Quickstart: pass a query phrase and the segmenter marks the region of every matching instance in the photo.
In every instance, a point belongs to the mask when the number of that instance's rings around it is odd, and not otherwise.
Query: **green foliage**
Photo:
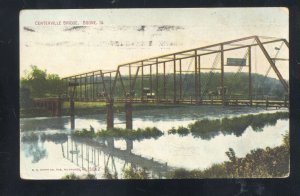
[[[287,112],[279,112],[275,113],[269,113],[261,114],[253,116],[252,122],[251,125],[252,129],[257,131],[261,130],[264,126],[269,125],[269,126],[274,125],[276,124],[277,120],[282,119],[288,119],[289,117],[289,113]]]
[[[224,132],[230,132],[241,133],[237,135],[240,135],[253,121],[253,115],[250,114],[250,115],[243,116],[230,118],[223,118],[221,124],[221,130]]]
[[[90,130],[84,129],[80,130],[82,131],[78,130],[75,130],[75,132],[71,134],[73,135],[71,136],[78,137],[92,138],[96,136],[94,132]]]
[[[178,168],[180,169],[175,169],[177,170],[173,171],[172,176],[172,178],[177,179],[194,178],[192,177],[195,173],[196,172],[191,172],[183,168]]]
[[[138,128],[137,130],[126,129],[120,128],[115,128],[107,130],[101,130],[95,133],[96,132],[89,131],[86,129],[80,130],[76,130],[73,134],[72,132],[72,136],[79,137],[92,138],[96,137],[103,138],[110,138],[121,139],[138,140],[154,138],[156,139],[164,134],[163,133],[162,131],[155,127],[149,128],[151,127],[146,127],[148,128],[142,129]]]
[[[137,130],[125,129],[119,128],[115,128],[111,130],[102,130],[96,133],[96,136],[101,137],[112,137],[116,138],[134,140],[138,140],[154,138],[156,139],[162,135],[164,133],[155,127],[151,128],[147,127],[148,128],[142,129],[138,128]]]
[[[283,136],[283,145],[288,149],[290,149],[290,136],[287,130],[286,132]]]
[[[62,177],[63,180],[76,180],[80,179],[79,176],[78,176],[73,173],[69,174],[68,174]]]
[[[112,174],[107,166],[105,166],[104,171],[103,177],[106,179],[118,179],[118,174],[116,172],[113,174]]]
[[[195,123],[187,125],[192,133],[203,132],[219,131],[221,127],[221,123],[220,119],[211,120],[207,119],[202,119],[204,120],[196,121]]]
[[[21,86],[20,89],[20,107],[24,108],[28,108],[32,106],[32,102],[31,98],[30,89],[27,87]]]
[[[290,157],[288,141],[288,131],[283,138],[284,144],[280,146],[273,148],[258,149],[252,150],[245,157],[241,158],[236,157],[235,151],[231,148],[225,153],[230,160],[222,163],[213,165],[209,168],[202,170],[194,170],[190,171],[183,169],[177,169],[171,173],[171,177],[176,179],[189,178],[259,178],[282,177],[286,177],[289,173],[289,161]]]
[[[47,74],[47,72],[48,71],[39,69],[37,66],[31,66],[31,70],[29,72],[26,76],[21,78],[21,87],[20,96],[22,101],[23,97],[22,99],[23,95],[25,100],[28,96],[28,92],[27,92],[23,89],[28,89],[30,93],[30,97],[32,98],[43,97],[51,97],[55,96],[56,97],[63,93],[64,89],[63,80],[62,82],[57,74]]]
[[[179,126],[176,130],[173,126],[169,131],[168,129],[168,134],[176,134],[176,133],[180,135],[180,136],[184,136],[188,135],[190,131],[189,130],[189,129],[182,126]]]
[[[149,174],[145,168],[139,168],[131,166],[130,167],[123,170],[123,175],[125,179],[149,179]]]
[[[169,131],[168,129],[168,134],[176,134],[177,132],[176,128],[174,127],[172,127]]]
[[[200,137],[204,139],[210,139],[216,135],[220,132],[224,134],[234,134],[237,136],[241,136],[247,127],[251,126],[254,131],[261,131],[264,126],[271,125],[275,125],[278,119],[289,119],[289,112],[277,112],[275,113],[264,113],[255,115],[251,114],[237,117],[230,118],[216,119],[211,120],[207,119],[199,120],[195,122],[188,125],[188,128],[180,127],[176,128],[172,127],[168,132],[168,134],[174,134],[178,133],[182,136],[192,133],[194,137]]]
[[[95,175],[91,174],[82,175],[80,176],[76,175],[73,173],[69,174],[68,174],[62,177],[61,179],[66,180],[85,180],[83,179],[88,180],[94,180],[96,179]]]
[[[234,150],[232,148],[228,148],[230,149],[226,152],[225,153],[231,162],[236,162],[236,156]]]
[[[84,179],[93,180],[97,179],[96,178],[95,175],[91,174],[88,174],[84,176]]]

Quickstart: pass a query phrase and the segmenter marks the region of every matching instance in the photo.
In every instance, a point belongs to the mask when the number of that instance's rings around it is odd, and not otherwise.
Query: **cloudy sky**
[[[25,70],[29,70],[30,65],[35,65],[52,73],[56,73],[62,77],[84,72],[100,69],[107,70],[114,70],[120,64],[154,56],[203,46],[233,39],[254,35],[276,37],[288,39],[288,9],[284,8],[209,8],[196,9],[104,9],[82,10],[23,10],[20,14],[20,75],[24,76]],[[289,69],[285,66],[281,71],[287,77]],[[94,21],[88,24],[83,21]]]

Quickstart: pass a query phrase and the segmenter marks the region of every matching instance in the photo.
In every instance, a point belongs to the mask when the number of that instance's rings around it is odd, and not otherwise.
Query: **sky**
[[[115,70],[119,64],[125,63],[155,56],[230,40],[254,35],[284,38],[288,40],[288,25],[289,13],[287,8],[186,8],[166,9],[160,8],[158,9],[108,9],[66,10],[21,10],[20,15],[20,77],[24,76],[30,69],[30,65],[36,65],[42,69],[46,69],[48,73],[55,73],[62,77],[95,70]],[[282,65],[281,70],[283,76],[288,79],[288,69],[287,65]],[[288,58],[288,49],[283,50],[281,56]],[[260,66],[256,69],[263,74],[265,70]],[[92,21],[87,24],[83,21]]]

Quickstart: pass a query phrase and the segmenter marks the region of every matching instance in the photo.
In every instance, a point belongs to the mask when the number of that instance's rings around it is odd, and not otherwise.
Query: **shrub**
[[[175,179],[188,178],[255,178],[278,177],[286,177],[289,173],[289,159],[290,157],[288,141],[289,136],[288,131],[283,137],[283,145],[273,148],[268,147],[264,149],[255,149],[250,151],[245,157],[241,158],[236,157],[235,151],[231,148],[225,153],[229,160],[222,163],[213,165],[207,169],[201,170],[195,170],[189,171],[181,168],[174,171],[168,175]]]
[[[173,126],[169,131],[168,129],[168,134],[176,134],[177,132],[177,131]]]
[[[122,139],[139,140],[153,138],[157,139],[159,137],[163,135],[162,131],[155,127],[149,128],[151,127],[146,127],[148,128],[133,130],[129,129],[115,128],[107,130],[101,130],[95,133],[84,129],[81,131],[75,131],[73,135],[76,137],[95,138],[93,137],[106,138],[110,138],[112,137],[118,139]]]
[[[130,167],[123,170],[123,174],[125,179],[149,179],[149,174],[146,169],[147,168],[139,168],[130,166]]]
[[[188,134],[189,134],[189,129],[182,126],[180,126],[179,128],[178,126],[177,132],[178,134],[184,136]]]

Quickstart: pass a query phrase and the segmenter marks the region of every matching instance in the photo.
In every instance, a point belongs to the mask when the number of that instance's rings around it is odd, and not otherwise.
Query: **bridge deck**
[[[125,99],[116,99],[115,98],[114,103],[123,103],[130,102],[134,104],[138,104],[142,103],[147,104],[147,103],[158,104],[162,104],[183,105],[216,105],[223,106],[221,105],[230,106],[247,106],[268,107],[273,107],[280,108],[285,107],[285,108],[289,107],[289,101],[287,100],[265,100],[261,99],[253,100],[252,101],[248,99],[226,99],[223,104],[222,100],[220,99],[207,99],[203,100],[187,99],[176,100],[175,102],[171,99],[131,99],[133,100]],[[91,100],[85,99],[75,99],[75,101],[80,102],[106,102],[106,99],[95,99]],[[68,102],[68,99],[63,100]]]

